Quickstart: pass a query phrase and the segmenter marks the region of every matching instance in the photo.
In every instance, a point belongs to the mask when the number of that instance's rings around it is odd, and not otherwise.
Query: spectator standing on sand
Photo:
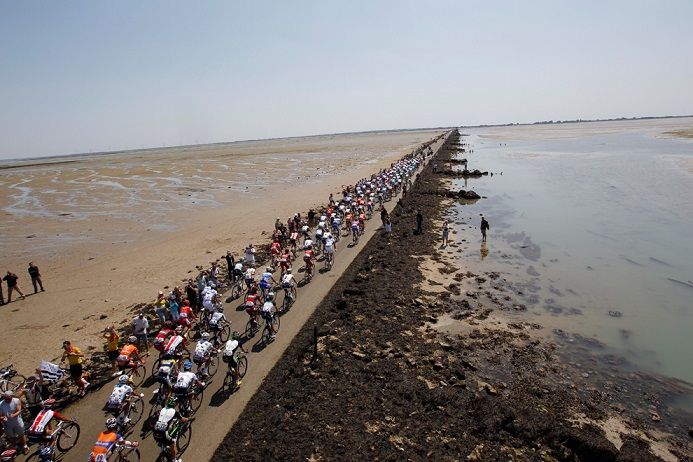
[[[391,235],[392,231],[392,224],[391,220],[389,216],[386,216],[385,221],[385,229],[388,240],[389,239]]]
[[[482,242],[486,242],[487,238],[487,230],[491,229],[487,220],[482,215],[480,229],[481,229],[482,237]]]
[[[40,273],[39,268],[35,266],[33,262],[30,262],[29,265],[28,272],[31,278],[32,284],[34,289],[34,293],[38,293],[38,286],[42,292],[44,291],[44,287],[43,287]]]
[[[187,284],[185,288],[186,292],[186,298],[193,304],[192,308],[197,308],[198,294],[197,288],[192,279],[189,279]]]
[[[2,280],[0,280],[0,306],[4,305],[5,303],[3,291],[2,284]]]
[[[255,255],[256,251],[252,243],[249,243],[248,247],[245,250],[245,256],[246,262],[248,267],[254,267],[255,265]]]
[[[156,301],[154,302],[155,310],[161,324],[162,324],[166,321],[166,317],[167,309],[165,296],[163,291],[159,291]]]
[[[442,232],[443,246],[446,247],[448,243],[449,231],[449,225],[447,220],[445,220],[442,228]]]
[[[224,257],[225,260],[227,265],[227,269],[229,281],[233,282],[233,271],[235,264],[235,259],[233,255],[232,255],[230,251],[227,251],[226,255]]]
[[[145,318],[144,313],[139,313],[139,315],[133,319],[133,333],[138,340],[140,349],[145,349],[143,350],[148,351],[148,336],[147,336],[149,325],[148,320]]]
[[[105,330],[102,336],[106,340],[107,344],[106,346],[108,359],[111,362],[113,374],[118,372],[117,363],[117,358],[119,355],[119,337],[113,324],[107,328]]]
[[[420,211],[417,211],[416,220],[417,225],[415,233],[416,234],[418,235],[422,233],[422,225],[423,217]]]
[[[179,319],[179,308],[180,306],[175,293],[171,292],[169,296],[168,303],[168,308],[171,319],[176,323]]]
[[[388,214],[387,210],[383,207],[381,205],[381,220],[384,227],[386,224],[386,219],[388,218]]]
[[[90,385],[83,377],[83,367],[84,355],[78,347],[72,346],[71,341],[63,341],[63,348],[64,350],[61,361],[68,360],[70,375],[78,388],[78,392],[82,397],[85,393],[85,391]]]
[[[11,298],[13,291],[19,292],[21,299],[25,298],[23,293],[18,285],[18,276],[12,272],[8,271],[6,275],[5,275],[3,279],[7,284],[7,303],[11,303]]]
[[[19,392],[18,395],[19,398],[24,397],[30,415],[33,419],[42,409],[42,402],[49,398],[51,395],[50,391],[47,386],[44,386],[42,374],[38,368],[35,375],[28,377],[25,384]]]
[[[21,446],[16,449],[27,455],[29,449],[26,443],[26,438],[24,432],[24,423],[21,416],[22,410],[21,400],[15,397],[13,391],[8,390],[4,392],[2,402],[0,402],[0,419],[2,420],[5,436],[9,440],[18,440]]]

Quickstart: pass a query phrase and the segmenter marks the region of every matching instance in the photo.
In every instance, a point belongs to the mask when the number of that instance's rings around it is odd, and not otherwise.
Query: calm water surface
[[[523,290],[520,297],[534,316],[546,326],[597,338],[622,354],[638,368],[679,378],[693,382],[693,185],[693,175],[681,168],[680,159],[693,155],[693,142],[686,140],[656,138],[648,131],[629,130],[620,132],[590,134],[588,129],[571,137],[532,139],[530,132],[507,128],[500,137],[491,129],[472,129],[464,139],[475,152],[466,154],[471,167],[494,172],[494,176],[468,181],[468,187],[487,197],[472,205],[456,206],[453,214],[455,220],[478,227],[480,213],[486,215],[491,225],[487,247],[482,249],[478,229],[461,258],[474,260],[482,271],[498,271]],[[456,187],[464,188],[464,180],[455,180]]]

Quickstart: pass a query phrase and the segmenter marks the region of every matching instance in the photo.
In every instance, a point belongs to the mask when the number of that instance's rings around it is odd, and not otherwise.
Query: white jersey
[[[290,274],[288,273],[283,276],[281,281],[282,285],[289,285],[293,283],[294,279],[294,278],[293,274]]]
[[[133,392],[133,388],[127,384],[116,384],[109,398],[108,403],[109,406],[120,406],[129,395]]]
[[[265,302],[262,308],[262,311],[265,312],[270,312],[274,309],[274,305],[273,303],[268,301],[269,302]]]
[[[197,343],[194,353],[193,358],[197,361],[205,360],[209,355],[212,349],[212,344],[208,341],[202,341]]]
[[[234,269],[237,271],[243,271],[243,264],[239,262],[235,264]]]
[[[226,342],[224,350],[223,355],[228,357],[233,355],[239,344],[240,343],[236,340],[231,340],[231,339]]]
[[[212,326],[217,326],[223,321],[225,321],[225,317],[224,313],[220,312],[215,312],[209,321],[209,325]]]
[[[175,388],[186,389],[190,388],[191,384],[196,380],[196,374],[190,371],[185,371],[179,373],[176,381]]]

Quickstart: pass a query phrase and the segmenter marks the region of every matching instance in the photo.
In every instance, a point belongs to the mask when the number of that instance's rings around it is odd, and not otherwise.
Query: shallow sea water
[[[601,130],[598,122],[593,129],[578,130],[573,136],[551,137],[545,133],[533,139],[531,128],[487,129],[469,129],[463,139],[475,152],[465,153],[471,169],[487,170],[495,175],[475,179],[453,181],[455,189],[472,189],[486,198],[470,205],[455,205],[450,213],[457,230],[477,227],[470,233],[457,233],[456,239],[468,238],[467,247],[457,256],[481,271],[497,271],[523,293],[517,297],[526,305],[530,317],[551,329],[561,329],[597,339],[624,357],[636,368],[693,382],[693,334],[693,176],[677,164],[680,159],[693,158],[692,141],[654,137],[656,130],[646,124],[636,124],[627,130]],[[485,214],[491,225],[487,246],[482,246],[479,229],[480,214]]]

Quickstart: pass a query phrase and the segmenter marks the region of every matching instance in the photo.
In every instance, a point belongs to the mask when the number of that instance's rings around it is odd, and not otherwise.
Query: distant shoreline
[[[153,152],[167,150],[187,149],[208,146],[216,146],[234,144],[298,139],[305,138],[317,138],[321,137],[401,132],[433,130],[448,130],[454,128],[485,128],[566,124],[623,121],[653,120],[666,119],[693,118],[693,114],[689,115],[681,115],[626,117],[603,119],[586,119],[535,121],[536,122],[519,123],[489,124],[429,127],[394,129],[385,129],[351,132],[330,133],[254,139],[215,142],[195,144],[149,147],[134,149],[127,149],[107,151],[100,151],[17,158],[0,159],[0,170],[42,165],[47,164],[63,164],[77,161],[84,157],[133,153],[138,152]]]

